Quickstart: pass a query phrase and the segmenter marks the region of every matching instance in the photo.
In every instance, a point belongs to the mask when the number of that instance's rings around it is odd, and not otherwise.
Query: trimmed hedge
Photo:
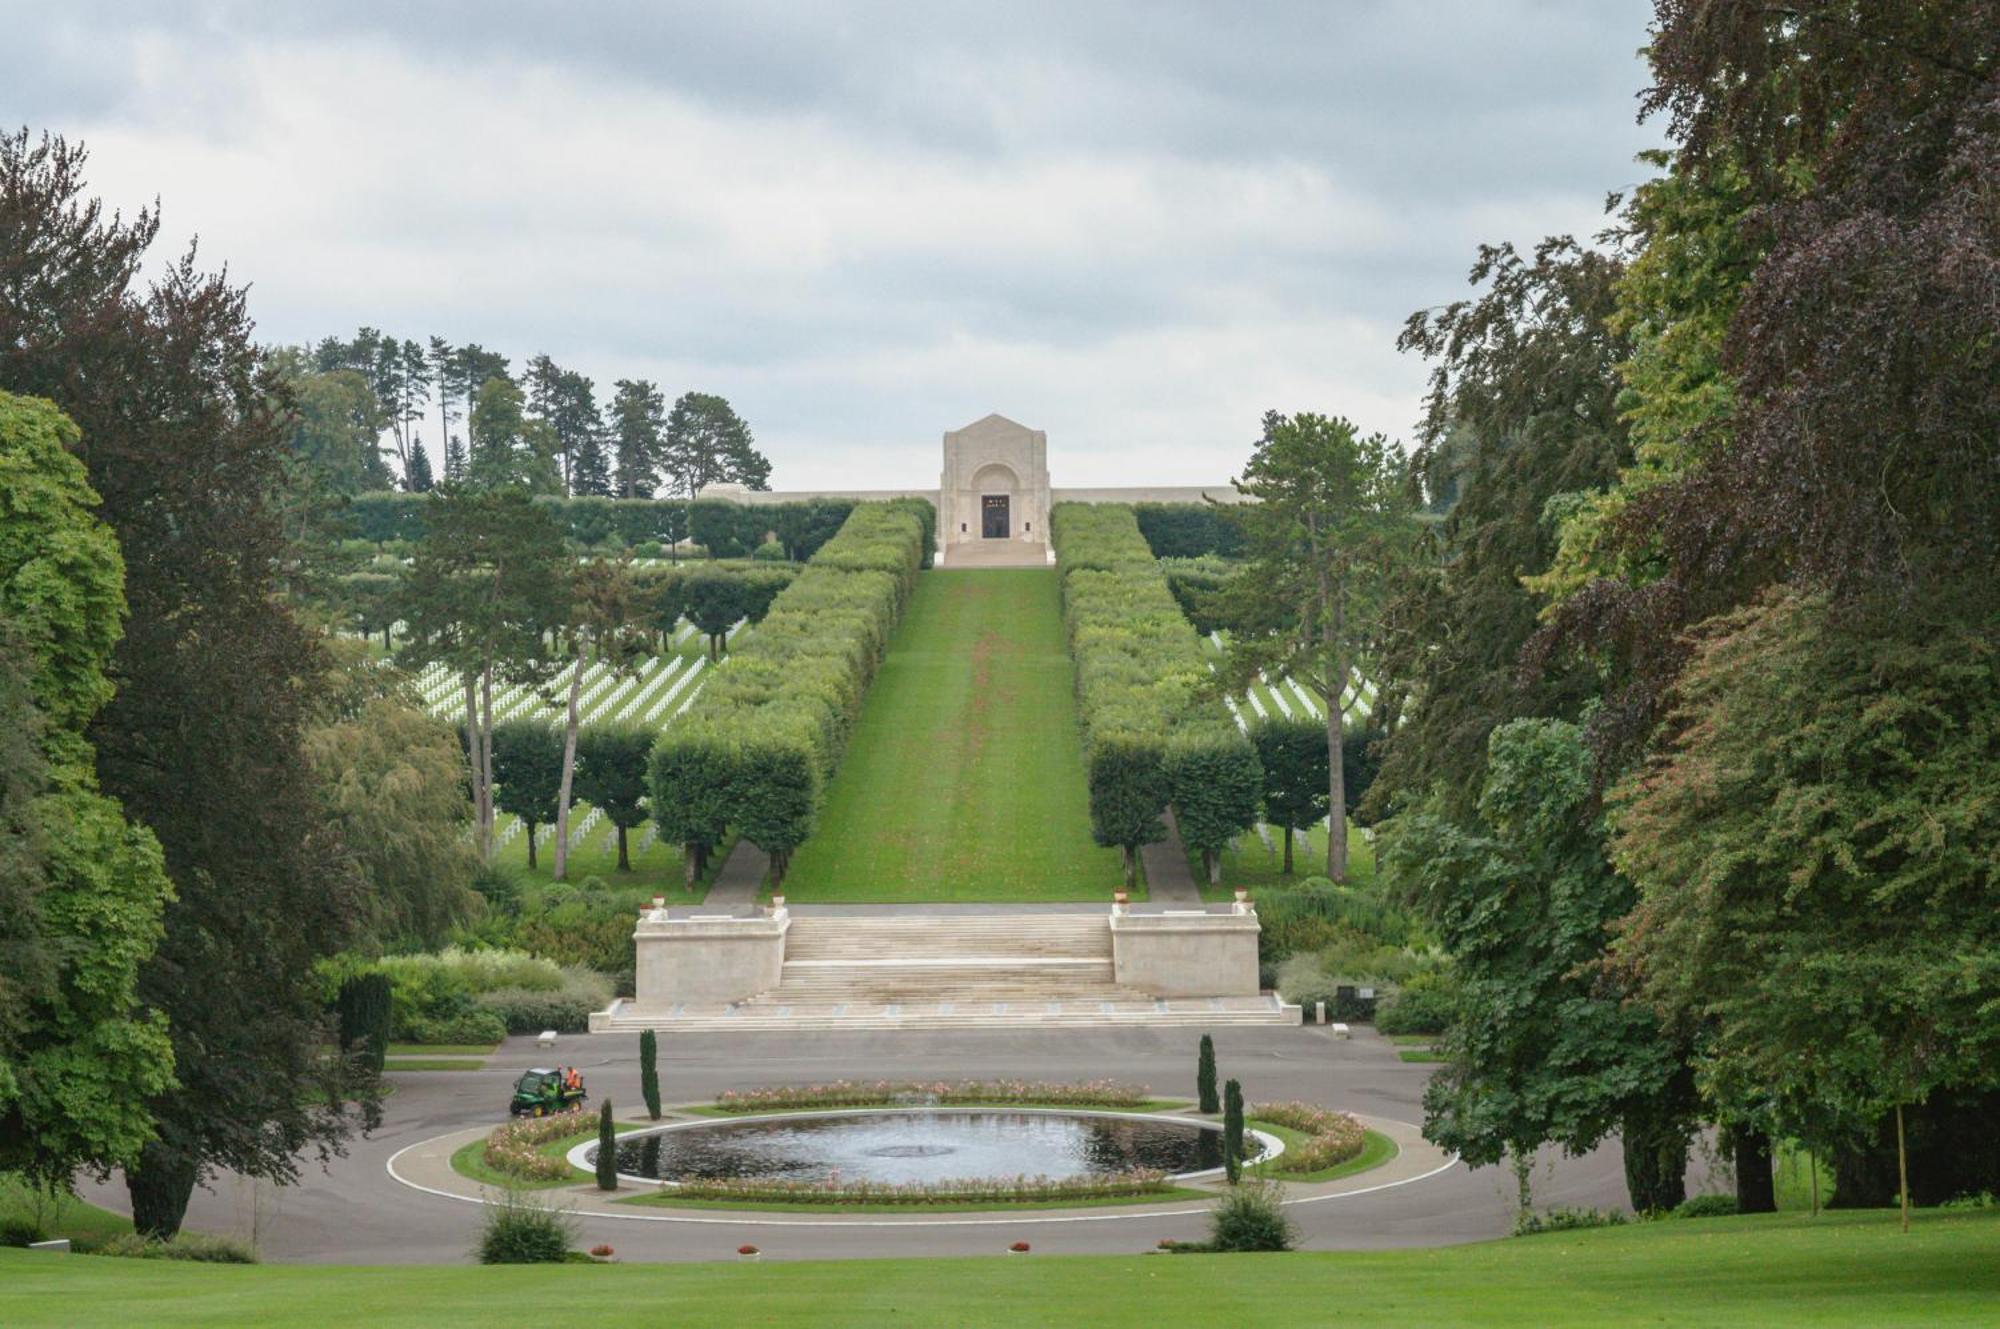
[[[1138,503],[1133,510],[1138,526],[1154,556],[1160,558],[1194,558],[1206,555],[1218,555],[1224,558],[1238,557],[1242,552],[1244,541],[1239,514],[1233,506],[1192,503]]]
[[[823,796],[894,627],[911,595],[928,546],[927,503],[860,503],[804,569],[773,601],[757,632],[712,675],[698,708],[662,736],[651,761],[652,804],[661,835],[692,847],[714,845],[732,827],[772,856],[773,879],[780,882],[791,852],[813,831]]]
[[[1182,613],[1130,507],[1064,503],[1052,512],[1052,534],[1058,556],[1065,621],[1076,672],[1094,839],[1124,849],[1128,882],[1134,878],[1133,857],[1138,846],[1164,838],[1163,811],[1172,804],[1184,842],[1211,863],[1228,841],[1255,823],[1262,776],[1253,748],[1205,685],[1209,672],[1193,627]]]
[[[752,506],[723,499],[618,499],[602,497],[541,495],[535,501],[553,511],[569,539],[584,546],[669,544],[689,537],[715,557],[747,557],[773,535],[791,560],[805,561],[838,530],[857,504],[850,499],[828,498]],[[376,544],[423,539],[429,493],[373,492],[350,498],[344,513],[354,537]]]

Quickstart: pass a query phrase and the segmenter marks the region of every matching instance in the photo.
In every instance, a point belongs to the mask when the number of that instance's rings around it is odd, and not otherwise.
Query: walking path
[[[1201,907],[1202,901],[1172,812],[1169,808],[1165,814],[1167,839],[1141,847],[1140,854],[1145,871],[1149,903],[1175,909]]]
[[[671,910],[671,917],[684,917],[696,914],[748,914],[754,912],[760,888],[769,868],[769,856],[746,839],[738,838],[701,905]]]

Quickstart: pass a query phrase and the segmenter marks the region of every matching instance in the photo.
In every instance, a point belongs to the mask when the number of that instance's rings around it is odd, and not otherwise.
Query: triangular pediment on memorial
[[[991,413],[957,430],[951,432],[957,434],[1001,432],[1033,433],[1028,427],[998,413]]]

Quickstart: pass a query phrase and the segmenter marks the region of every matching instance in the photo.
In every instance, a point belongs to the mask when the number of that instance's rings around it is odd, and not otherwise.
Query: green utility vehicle
[[[510,1115],[541,1117],[578,1109],[587,1101],[588,1096],[579,1073],[568,1074],[555,1068],[535,1068],[524,1073],[515,1085],[509,1109]]]

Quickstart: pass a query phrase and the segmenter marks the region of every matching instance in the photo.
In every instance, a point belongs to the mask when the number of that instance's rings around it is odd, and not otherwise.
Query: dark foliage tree
[[[51,397],[82,427],[81,454],[124,552],[129,621],[111,668],[119,689],[91,726],[101,787],[157,835],[175,891],[161,945],[141,973],[141,999],[168,1016],[176,1051],[176,1087],[148,1097],[156,1134],[127,1175],[137,1226],[150,1234],[176,1231],[194,1185],[217,1167],[287,1183],[296,1177],[301,1153],[335,1153],[352,1127],[350,1067],[323,1055],[326,1022],[313,964],[345,944],[359,911],[357,880],[338,865],[299,744],[326,663],[320,638],[293,619],[276,582],[287,552],[274,506],[287,460],[288,393],[253,342],[242,290],[198,269],[192,252],[137,279],[159,225],[155,213],[107,218],[84,194],[82,150],[54,137],[33,142],[25,131],[0,140],[0,386]]]
[[[387,975],[378,972],[354,975],[344,980],[337,991],[335,1001],[340,1046],[350,1052],[360,1052],[367,1064],[378,1074],[384,1069],[391,1024],[391,981]]]
[[[616,382],[609,423],[615,469],[614,493],[625,498],[650,498],[658,487],[664,447],[664,399],[657,386],[649,381],[622,379]]]
[[[598,1147],[595,1158],[595,1177],[597,1188],[601,1191],[610,1192],[618,1189],[617,1136],[611,1101],[607,1098],[601,1105],[598,1126]]]
[[[1323,709],[1329,776],[1328,808],[1345,809],[1345,712],[1358,695],[1358,670],[1373,659],[1381,632],[1384,606],[1409,558],[1419,530],[1401,453],[1381,435],[1364,436],[1348,421],[1305,413],[1290,417],[1269,411],[1255,451],[1236,487],[1257,502],[1244,505],[1240,519],[1250,557],[1248,573],[1231,584],[1246,603],[1245,616],[1278,618],[1285,626],[1275,633],[1234,637],[1220,677],[1229,687],[1243,687],[1258,676],[1286,674],[1317,695]],[[1347,879],[1347,819],[1335,815],[1328,836],[1327,875],[1338,883]]]
[[[485,492],[441,485],[426,505],[424,534],[405,573],[398,600],[400,617],[408,625],[403,657],[413,669],[441,662],[460,678],[465,700],[464,736],[472,782],[474,813],[482,856],[490,859],[494,809],[493,702],[495,683],[540,686],[548,681],[558,664],[548,644],[567,619],[570,560],[561,531],[549,511],[518,488]]]
[[[691,392],[678,397],[666,422],[661,461],[674,493],[697,499],[703,489],[717,482],[736,482],[756,491],[769,489],[770,462],[756,450],[751,432],[726,399],[710,394]]]
[[[1273,715],[1251,726],[1250,737],[1258,757],[1263,777],[1262,797],[1265,821],[1284,830],[1283,871],[1287,876],[1293,872],[1293,832],[1304,830],[1326,818],[1329,798],[1328,753],[1324,726],[1309,716],[1285,716]]]
[[[1420,800],[1441,789],[1451,811],[1468,815],[1483,782],[1488,738],[1495,727],[1516,717],[1575,712],[1595,692],[1596,676],[1582,667],[1547,672],[1530,688],[1520,681],[1520,653],[1537,629],[1538,601],[1520,578],[1548,569],[1557,544],[1543,511],[1552,497],[1607,484],[1628,455],[1616,370],[1629,344],[1610,328],[1621,264],[1564,236],[1546,239],[1527,257],[1509,245],[1483,246],[1468,278],[1480,295],[1412,315],[1398,343],[1432,362],[1430,389],[1412,470],[1424,498],[1443,520],[1433,525],[1430,556],[1399,583],[1384,615],[1379,682],[1412,699],[1388,744],[1379,799]]]
[[[618,871],[629,871],[628,832],[647,820],[648,771],[656,733],[641,725],[599,724],[583,729],[578,737],[576,783],[577,796],[604,814],[617,830]]]
[[[1411,886],[1453,958],[1460,988],[1454,1017],[1439,1046],[1448,1058],[1425,1091],[1426,1133],[1475,1166],[1525,1159],[1550,1142],[1581,1153],[1616,1131],[1624,1140],[1635,1206],[1659,1207],[1681,1189],[1694,1107],[1684,1051],[1600,964],[1608,929],[1634,903],[1631,885],[1608,867],[1592,795],[1592,761],[1579,727],[1562,721],[1520,719],[1495,729],[1475,823],[1420,809],[1399,815],[1382,853],[1388,871]]]
[[[527,838],[527,858],[530,869],[537,867],[537,843],[540,829],[555,823],[563,772],[564,737],[560,728],[536,719],[515,719],[497,723],[492,730],[492,762],[496,807],[522,820]]]
[[[554,434],[546,423],[526,417],[521,389],[510,380],[496,377],[488,380],[475,395],[468,422],[470,437],[466,483],[480,489],[522,488],[536,494],[555,494],[562,490],[556,459]]]
[[[662,1114],[661,1094],[658,1073],[658,1053],[656,1032],[651,1029],[645,1029],[640,1034],[639,1057],[642,1096],[650,1119],[658,1121]]]
[[[570,473],[570,492],[577,496],[610,496],[613,491],[610,463],[604,444],[604,431],[601,424],[583,434],[577,443]]]
[[[420,436],[412,435],[409,461],[404,480],[404,487],[407,492],[422,493],[429,491],[436,482],[432,467]]]
[[[569,591],[569,609],[565,628],[572,660],[565,716],[553,872],[555,880],[566,880],[569,845],[569,818],[576,767],[582,678],[588,661],[595,660],[619,676],[629,676],[643,661],[650,633],[646,630],[644,600],[628,559],[592,559],[572,567]],[[621,827],[621,867],[630,866],[623,859],[623,832]]]
[[[1240,1084],[1236,1079],[1230,1079],[1225,1083],[1223,1098],[1223,1158],[1226,1175],[1230,1185],[1240,1182],[1244,1157],[1245,1137],[1244,1100]]]
[[[1217,1088],[1217,1072],[1215,1054],[1212,1036],[1204,1034],[1200,1040],[1198,1056],[1197,1081],[1198,1110],[1208,1115],[1220,1110]]]

